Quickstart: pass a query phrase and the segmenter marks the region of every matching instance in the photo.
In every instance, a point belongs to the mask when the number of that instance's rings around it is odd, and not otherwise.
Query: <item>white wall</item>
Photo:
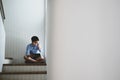
[[[25,53],[26,45],[32,42],[30,41],[32,40],[30,40],[33,35],[35,35],[39,37],[40,39],[40,43],[43,49],[44,49],[44,0],[3,0],[3,3],[5,11],[6,18],[5,22],[6,38],[6,55],[4,56],[9,57],[13,57],[14,59],[14,63],[23,63],[24,61],[23,57]]]
[[[47,24],[48,30],[50,30],[48,34],[48,46],[47,50],[48,54],[48,80],[120,80],[120,1],[118,0],[48,0],[48,20]]]
[[[4,61],[5,55],[5,32],[3,23],[2,18],[0,13],[0,73],[2,70],[2,65]]]

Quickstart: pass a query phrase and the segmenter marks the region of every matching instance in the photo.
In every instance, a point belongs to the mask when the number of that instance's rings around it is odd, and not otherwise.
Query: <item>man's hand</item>
[[[40,51],[41,49],[41,48],[38,42],[37,46],[39,49]]]

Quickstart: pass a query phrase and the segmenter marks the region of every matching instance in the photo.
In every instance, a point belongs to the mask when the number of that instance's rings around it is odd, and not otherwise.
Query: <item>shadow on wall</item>
[[[5,33],[4,26],[2,21],[1,14],[0,15],[0,38],[1,36],[0,43],[0,73],[2,70],[2,65],[4,61],[5,55]]]

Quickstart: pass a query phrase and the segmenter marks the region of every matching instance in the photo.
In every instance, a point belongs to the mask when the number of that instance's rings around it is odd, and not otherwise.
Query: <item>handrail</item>
[[[0,10],[3,22],[4,22],[5,18],[5,15],[3,5],[2,0],[0,0]]]

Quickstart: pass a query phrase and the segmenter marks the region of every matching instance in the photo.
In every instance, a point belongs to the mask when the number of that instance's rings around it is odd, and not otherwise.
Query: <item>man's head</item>
[[[37,45],[39,40],[40,39],[36,36],[33,36],[31,39],[33,45]]]

